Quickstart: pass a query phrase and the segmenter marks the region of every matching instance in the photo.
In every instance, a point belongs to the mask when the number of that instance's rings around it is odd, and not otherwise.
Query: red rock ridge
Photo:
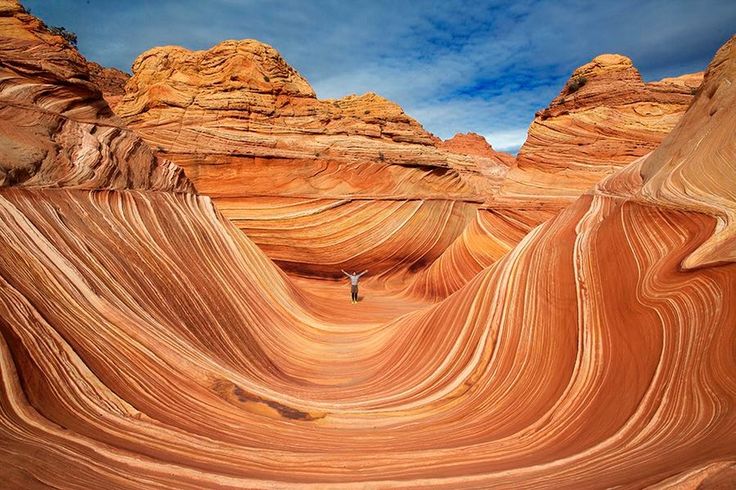
[[[115,68],[104,67],[94,62],[88,61],[87,64],[90,76],[90,80],[101,90],[106,101],[110,107],[114,109],[115,105],[120,101],[125,92],[125,85],[130,77],[130,75],[122,71]]]

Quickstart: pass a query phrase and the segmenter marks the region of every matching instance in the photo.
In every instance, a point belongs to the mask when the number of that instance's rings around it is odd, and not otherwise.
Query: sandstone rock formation
[[[213,197],[223,213],[244,231],[283,268],[302,274],[341,277],[340,268],[369,268],[376,273],[394,273],[423,267],[434,260],[461,232],[465,223],[470,222],[478,205],[496,190],[511,163],[511,157],[494,151],[487,144],[469,135],[472,145],[440,141],[403,112],[399,106],[373,93],[334,100],[318,100],[309,84],[271,47],[253,40],[224,42],[209,50],[193,52],[179,47],[156,48],[141,55],[133,65],[133,76],[126,87],[126,95],[115,109],[158,153],[182,166],[200,191]]]
[[[564,200],[566,204],[607,175],[654,150],[672,129],[687,109],[702,80],[702,72],[645,84],[629,58],[619,55],[606,54],[599,56],[575,71],[561,92],[546,109],[538,112],[529,130],[528,137],[518,154],[516,170],[511,174],[504,188],[504,195],[528,199]]]
[[[535,227],[555,216],[580,195],[602,179],[655,149],[684,114],[702,80],[702,73],[690,74],[645,84],[629,58],[606,53],[575,70],[563,89],[547,108],[538,113],[529,129],[528,136],[499,191],[495,193],[478,209],[476,217],[463,233],[428,270],[419,275],[407,291],[430,298],[442,298],[455,291],[476,274],[493,263],[510,250]]]
[[[459,133],[447,140],[439,142],[437,146],[450,152],[457,153],[479,157],[481,159],[489,159],[495,163],[511,167],[515,164],[515,159],[512,155],[502,152],[495,151],[483,136],[471,132],[464,134]]]
[[[17,2],[3,1],[0,6],[0,120],[0,186],[39,186],[97,188],[142,188],[160,190],[192,191],[193,187],[180,168],[155,156],[113,113],[103,99],[99,89],[91,82],[87,61],[61,37],[50,33],[39,20],[26,13]]]
[[[590,190],[443,301],[432,304],[408,301],[370,284],[361,303],[352,306],[329,281],[290,279],[204,195],[142,186],[98,189],[83,186],[2,186],[0,192],[0,478],[6,488],[386,488],[661,488],[733,485],[736,471],[736,266],[733,255],[736,158],[736,41],[734,37],[716,54],[693,106],[654,154],[620,170]],[[32,66],[23,72],[28,84],[43,84],[59,106],[73,104],[76,112],[89,113],[101,103],[98,96],[81,101],[41,68]],[[3,37],[17,39],[25,25],[8,24],[4,16]],[[52,41],[38,36],[33,42],[40,52]],[[425,223],[441,235],[442,222]],[[15,6],[0,0],[0,13]]]
[[[87,66],[90,76],[90,81],[96,85],[101,90],[106,101],[113,109],[125,93],[125,85],[130,77],[129,75],[115,68],[103,67],[97,63],[88,61]]]
[[[194,52],[178,47],[156,48],[138,57],[125,97],[115,110],[163,156],[180,164],[201,191],[213,197],[222,211],[284,269],[303,275],[340,277],[340,268],[363,269],[397,277],[390,284],[400,285],[411,279],[405,291],[429,298],[445,297],[511,249],[531,229],[556,215],[570,201],[619,167],[652,150],[681,117],[702,77],[696,74],[645,84],[627,57],[605,54],[575,71],[565,89],[531,125],[529,139],[517,158],[493,150],[479,134],[458,135],[444,142],[430,134],[394,104],[372,93],[327,102],[317,99],[309,84],[270,46],[249,40],[224,42],[207,51]],[[442,233],[429,235],[427,223],[444,224]],[[570,85],[583,77],[587,82],[570,94]],[[412,274],[431,265],[431,269],[416,278]]]

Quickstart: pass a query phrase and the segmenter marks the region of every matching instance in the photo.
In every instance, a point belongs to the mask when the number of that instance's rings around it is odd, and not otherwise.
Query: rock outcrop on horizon
[[[271,47],[255,40],[227,41],[205,51],[191,51],[178,47],[155,48],[141,55],[133,65],[133,75],[115,111],[162,156],[180,165],[202,193],[212,196],[220,210],[286,270],[305,275],[341,277],[340,268],[369,269],[374,273],[398,274],[427,265],[458,237],[480,204],[499,187],[513,157],[495,151],[477,136],[471,144],[444,143],[403,112],[399,106],[373,93],[333,100],[319,100],[308,82]]]
[[[673,131],[651,155],[613,172],[440,302],[395,293],[379,278],[362,286],[362,301],[350,305],[346,288],[331,281],[288,277],[256,244],[221,213],[217,201],[172,185],[149,185],[142,179],[84,178],[72,186],[63,159],[45,160],[42,184],[0,185],[0,482],[7,489],[382,488],[726,488],[736,483],[736,246],[736,138],[736,36],[716,53],[694,102]],[[96,119],[84,125],[64,114],[104,114],[105,101],[80,78],[61,79],[55,70],[82,57],[34,31],[34,23],[9,0],[0,0],[0,38],[0,56],[2,108],[40,112],[33,100],[81,131],[76,133],[84,142],[111,128]],[[132,175],[145,175],[151,161],[120,159],[113,143],[95,169],[128,164]],[[54,57],[20,67],[15,52],[55,53]],[[414,239],[442,233],[447,224],[429,219]],[[79,145],[72,137],[58,140],[59,154]],[[15,126],[1,125],[0,138],[18,139]],[[31,146],[49,137],[25,133],[21,141]],[[405,217],[387,212],[385,223]],[[16,91],[25,103],[8,97]]]
[[[619,55],[605,54],[575,70],[563,89],[547,108],[538,112],[529,129],[528,137],[500,188],[478,209],[476,217],[456,240],[431,267],[415,278],[408,291],[427,297],[442,298],[458,289],[476,274],[489,266],[510,250],[535,227],[557,215],[560,211],[597,183],[617,170],[646,155],[656,148],[682,117],[702,81],[703,73],[697,73],[645,83],[629,58]]]
[[[519,151],[516,168],[505,183],[502,195],[510,197],[533,200],[560,200],[567,204],[604,177],[654,150],[675,126],[689,106],[695,92],[702,82],[702,73],[696,73],[649,83],[645,83],[629,58],[620,55],[604,54],[575,70],[561,92],[546,109],[538,112],[529,129],[527,140]]]
[[[447,140],[438,142],[436,146],[449,152],[463,154],[477,157],[480,159],[488,159],[497,164],[503,165],[510,167],[515,166],[515,157],[507,153],[495,151],[483,136],[471,132],[464,134],[459,133]]]

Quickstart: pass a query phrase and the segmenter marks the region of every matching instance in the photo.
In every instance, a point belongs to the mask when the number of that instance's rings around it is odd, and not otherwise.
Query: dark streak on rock
[[[246,392],[238,386],[225,380],[216,381],[214,388],[218,393],[223,394],[227,391],[228,384],[232,393],[240,402],[247,403],[247,402],[264,404],[278,412],[280,416],[291,420],[312,421],[323,417],[322,416],[316,417],[311,414],[280,403],[273,400],[266,399],[256,395]]]
[[[275,401],[262,398],[244,391],[239,386],[234,386],[233,392],[241,402],[249,402],[262,403],[274,409],[283,417],[295,420],[304,420],[308,421],[315,419],[308,412],[304,412],[299,410],[282,404]]]

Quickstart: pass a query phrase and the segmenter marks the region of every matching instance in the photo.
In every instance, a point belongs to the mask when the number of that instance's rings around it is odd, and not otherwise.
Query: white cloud
[[[510,152],[515,154],[525,141],[527,136],[527,128],[521,128],[492,132],[484,135],[485,138],[494,149],[501,151]]]

